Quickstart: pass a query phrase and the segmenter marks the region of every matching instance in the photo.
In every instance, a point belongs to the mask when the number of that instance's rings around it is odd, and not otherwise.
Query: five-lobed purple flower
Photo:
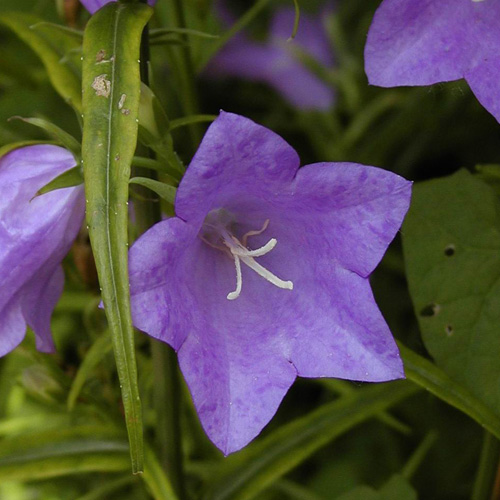
[[[403,366],[394,340],[374,300],[368,278],[399,229],[410,203],[411,183],[393,173],[378,168],[349,163],[318,163],[299,168],[298,154],[280,136],[246,118],[223,111],[208,130],[179,187],[175,203],[176,217],[160,222],[144,234],[130,250],[130,275],[133,318],[135,326],[152,336],[171,345],[177,351],[180,364],[205,431],[216,446],[226,454],[239,450],[255,437],[270,420],[296,377],[334,377],[373,382],[404,378]]]
[[[52,145],[34,145],[13,150],[0,159],[0,274],[1,278],[0,301],[0,356],[7,354],[24,339],[27,324],[35,333],[37,349],[44,352],[52,352],[54,348],[50,327],[50,318],[63,289],[64,278],[61,265],[62,260],[68,252],[82,224],[85,208],[83,187],[59,189],[36,197],[38,190],[65,171],[75,166],[75,159],[66,149]]]
[[[365,52],[365,68],[370,83],[384,87],[411,85],[426,85],[465,78],[479,102],[500,122],[500,0],[429,0],[422,2],[411,0],[384,0],[375,14],[368,36]]]
[[[92,14],[93,14],[102,7],[108,3],[112,2],[113,1],[118,1],[116,0],[80,0],[81,4]],[[151,6],[154,6],[157,0],[148,0],[148,4]]]
[[[333,67],[333,57],[330,43],[324,27],[324,16],[314,16],[302,13],[297,34],[293,40],[287,41],[290,36],[294,21],[294,9],[282,8],[276,12],[272,20],[269,36],[266,42],[253,41],[245,33],[236,35],[211,61],[206,72],[207,76],[230,77],[237,77],[249,80],[267,83],[294,106],[303,110],[325,110],[333,105],[335,98],[335,91],[310,70],[299,57],[298,51],[304,52],[326,68]]]

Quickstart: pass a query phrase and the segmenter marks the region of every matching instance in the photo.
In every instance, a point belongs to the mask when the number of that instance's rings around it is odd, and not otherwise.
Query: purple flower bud
[[[226,454],[239,450],[255,437],[270,420],[296,377],[334,377],[373,382],[404,378],[403,366],[394,340],[374,300],[368,279],[398,230],[409,207],[412,183],[386,170],[350,163],[318,163],[300,168],[297,153],[278,135],[246,118],[222,112],[208,130],[179,187],[175,207],[177,216],[156,224],[137,241],[130,251],[130,273],[133,317],[136,327],[174,347],[205,431],[216,446]]]
[[[288,40],[291,34],[294,22],[294,9],[285,8],[277,11],[272,21],[269,35],[267,41],[263,43],[253,41],[244,34],[239,34],[232,38],[212,60],[207,68],[207,76],[228,77],[237,77],[249,80],[267,83],[293,105],[300,109],[313,109],[324,110],[332,106],[335,98],[334,89],[329,86],[310,70],[299,57],[298,52],[302,51],[325,67],[333,67],[333,58],[330,44],[324,26],[325,15],[313,16],[301,13],[297,36],[292,40]]]
[[[115,0],[80,0],[81,4],[92,14],[93,14],[102,7],[106,4],[112,1],[117,1]],[[148,4],[151,6],[154,6],[157,0],[148,0]]]
[[[384,87],[412,85],[427,85],[464,78],[482,105],[500,122],[500,2],[493,0],[431,0],[424,2],[412,0],[384,0],[376,13],[369,32],[365,52],[365,68],[370,83]]]
[[[50,317],[62,291],[64,278],[60,263],[69,250],[80,228],[84,215],[84,200],[83,187],[59,189],[36,197],[37,191],[63,172],[75,166],[75,159],[67,150],[53,145],[35,145],[14,150],[0,158],[0,355],[4,355],[16,347],[24,338],[27,324],[35,332],[37,349],[44,352],[53,352],[54,346],[50,329]]]

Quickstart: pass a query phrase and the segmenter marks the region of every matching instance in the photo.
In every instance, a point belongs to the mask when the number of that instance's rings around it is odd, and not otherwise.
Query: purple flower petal
[[[23,339],[27,324],[34,330],[39,350],[49,352],[54,349],[50,331],[50,316],[62,290],[62,275],[60,264],[70,247],[81,225],[84,214],[84,196],[82,187],[61,189],[35,197],[37,191],[58,175],[75,166],[75,160],[69,152],[62,148],[50,145],[38,145],[17,149],[0,158],[0,276],[2,284],[0,292],[0,354],[6,354]]]
[[[302,13],[297,35],[293,41],[287,41],[290,36],[294,20],[294,10],[286,8],[278,11],[273,19],[269,37],[267,43],[252,42],[245,34],[239,34],[231,40],[211,62],[207,70],[207,76],[232,76],[267,83],[281,94],[292,104],[300,109],[328,109],[334,102],[334,91],[305,66],[293,49],[300,49],[316,59],[320,63],[327,67],[331,67],[333,63],[331,48],[321,21],[321,16],[313,17]]]
[[[177,192],[175,208],[178,216],[192,224],[201,224],[209,211],[214,208],[225,206],[230,199],[259,199],[265,192],[270,196],[293,179],[299,166],[299,158],[296,152],[278,135],[246,118],[234,114],[221,112],[219,117],[209,128],[192,162],[197,167],[188,169]]]
[[[117,1],[115,0],[80,0],[81,4],[92,14],[93,14],[102,7],[108,3],[112,1]],[[155,6],[156,0],[148,0],[148,4],[151,6]]]
[[[178,353],[181,366],[203,426],[211,440],[226,454],[236,451],[253,439],[270,420],[297,374],[305,377],[326,376],[369,381],[389,380],[404,377],[398,350],[372,295],[367,277],[398,230],[409,204],[411,183],[394,174],[379,169],[353,164],[314,164],[300,169],[293,149],[273,133],[243,117],[223,112],[209,129],[178,190],[176,206],[178,217],[161,222],[144,234],[130,250],[130,271],[133,324],[156,338],[169,343]]]
[[[387,87],[406,85],[426,85],[465,78],[480,101],[496,118],[500,121],[500,86],[499,82],[500,72],[497,55],[500,45],[500,2],[491,1],[453,0],[431,0],[424,2],[415,2],[411,0],[384,0],[374,16],[365,49],[365,69],[371,84]]]

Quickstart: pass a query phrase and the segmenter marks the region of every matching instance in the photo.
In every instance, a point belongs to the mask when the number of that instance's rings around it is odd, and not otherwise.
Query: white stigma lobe
[[[222,232],[223,243],[229,250],[234,259],[236,271],[236,289],[227,295],[227,300],[234,300],[239,297],[242,289],[242,281],[241,262],[242,262],[264,279],[279,288],[293,290],[293,282],[282,280],[253,259],[267,254],[273,250],[277,243],[276,239],[272,238],[263,246],[254,250],[247,249],[245,245],[249,236],[261,234],[268,227],[269,221],[267,219],[262,229],[258,231],[250,231],[244,235],[241,242],[237,238],[226,231]]]

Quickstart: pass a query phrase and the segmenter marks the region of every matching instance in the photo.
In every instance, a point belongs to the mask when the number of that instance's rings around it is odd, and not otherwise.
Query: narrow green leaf
[[[146,467],[143,476],[144,481],[148,486],[155,500],[177,500],[177,497],[169,480],[159,463],[153,451],[147,446],[145,455]]]
[[[147,178],[143,177],[135,177],[130,179],[129,183],[140,185],[145,187],[153,191],[160,197],[169,203],[173,205],[175,200],[176,190],[174,186],[169,185],[162,182]]]
[[[140,93],[139,55],[142,30],[152,14],[152,9],[144,4],[125,4],[112,2],[108,4],[91,17],[84,34],[83,91],[84,123],[83,142],[83,159],[87,206],[87,222],[100,282],[105,310],[111,333],[125,412],[133,471],[138,473],[143,467],[142,415],[138,388],[129,294],[127,245],[128,201],[128,185],[131,165],[137,141],[137,124]]]
[[[451,176],[420,183],[414,187],[411,206],[402,230],[405,261],[410,292],[424,342],[435,362],[457,383],[465,387],[500,416],[500,365],[499,361],[500,345],[500,200],[492,188],[465,170],[461,170]]]
[[[294,6],[294,14],[295,12],[294,19],[294,23],[291,36],[289,37],[289,41],[294,39],[297,33],[299,25],[300,17],[300,7],[298,1],[299,0],[293,0]]]
[[[74,407],[77,399],[85,383],[90,376],[93,370],[102,359],[111,351],[112,347],[111,337],[107,331],[97,339],[86,354],[82,362],[76,375],[68,395],[67,405],[70,412]]]
[[[489,431],[500,439],[500,417],[474,395],[466,388],[460,385],[434,364],[406,347],[400,343],[398,343],[399,350],[404,363],[406,378],[426,389],[434,395],[468,415]]]
[[[133,476],[128,475],[112,480],[106,481],[106,483],[94,489],[88,493],[82,496],[75,500],[105,500],[109,499],[111,494],[115,494],[119,490],[123,489],[133,483],[138,479]]]
[[[202,38],[209,39],[215,39],[219,38],[219,35],[216,35],[197,30],[186,28],[160,28],[150,30],[150,40],[153,42],[157,42],[157,40],[166,36],[180,34]]]
[[[269,4],[271,0],[257,0],[231,27],[231,28],[224,33],[219,39],[215,40],[212,46],[212,51],[207,51],[205,56],[201,61],[197,68],[198,73],[202,72],[205,67],[213,56],[219,51],[228,43],[230,39],[242,30],[257,17],[260,12]]]
[[[195,123],[204,122],[210,122],[214,121],[217,117],[217,115],[193,115],[173,120],[171,120],[170,125],[170,130],[173,130],[177,128]]]
[[[17,119],[42,129],[53,139],[71,152],[77,161],[79,161],[81,156],[81,144],[71,135],[56,125],[42,118],[26,118],[18,116],[13,116],[8,121]]]
[[[79,474],[92,471],[107,472],[126,470],[129,466],[127,442],[115,430],[102,427],[87,426],[53,431],[46,431],[20,435],[13,438],[3,440],[0,444],[0,481],[23,481],[49,478],[71,474]]]
[[[38,196],[55,190],[79,185],[83,183],[83,179],[82,170],[80,166],[75,166],[69,170],[65,171],[43,187],[37,192],[35,196]]]
[[[484,432],[482,449],[475,480],[471,500],[490,500],[495,497],[493,496],[495,482],[498,472],[498,465],[500,457],[500,443],[498,439],[487,431]]]
[[[416,492],[407,480],[401,475],[395,474],[378,491],[371,487],[363,485],[362,486],[358,486],[336,498],[336,500],[417,500],[418,497]]]
[[[56,91],[60,94],[63,99],[81,113],[82,108],[81,97],[80,66],[70,61],[62,62],[61,58],[71,51],[77,49],[80,45],[78,41],[69,39],[65,34],[62,40],[59,36],[59,31],[54,30],[49,38],[46,30],[42,33],[30,27],[38,25],[43,21],[35,16],[19,12],[0,13],[0,23],[6,26],[17,34],[40,58]]]
[[[356,390],[352,383],[341,379],[327,378],[320,378],[315,380],[327,389],[339,395],[346,395],[354,393]],[[401,422],[388,412],[383,412],[376,416],[377,419],[386,425],[403,434],[408,435],[412,433],[412,429],[407,425]]]
[[[50,35],[53,31],[58,31],[66,36],[71,38],[77,41],[81,44],[83,40],[83,31],[78,30],[70,27],[54,23],[42,21],[31,26],[32,30]]]
[[[369,385],[332,403],[327,404],[305,416],[282,427],[266,438],[252,444],[242,451],[226,459],[224,463],[224,471],[213,480],[209,491],[205,498],[213,500],[244,500],[256,496],[271,484],[303,461],[320,448],[358,424],[372,417],[416,392],[416,386],[405,381],[399,381],[390,383]]]

